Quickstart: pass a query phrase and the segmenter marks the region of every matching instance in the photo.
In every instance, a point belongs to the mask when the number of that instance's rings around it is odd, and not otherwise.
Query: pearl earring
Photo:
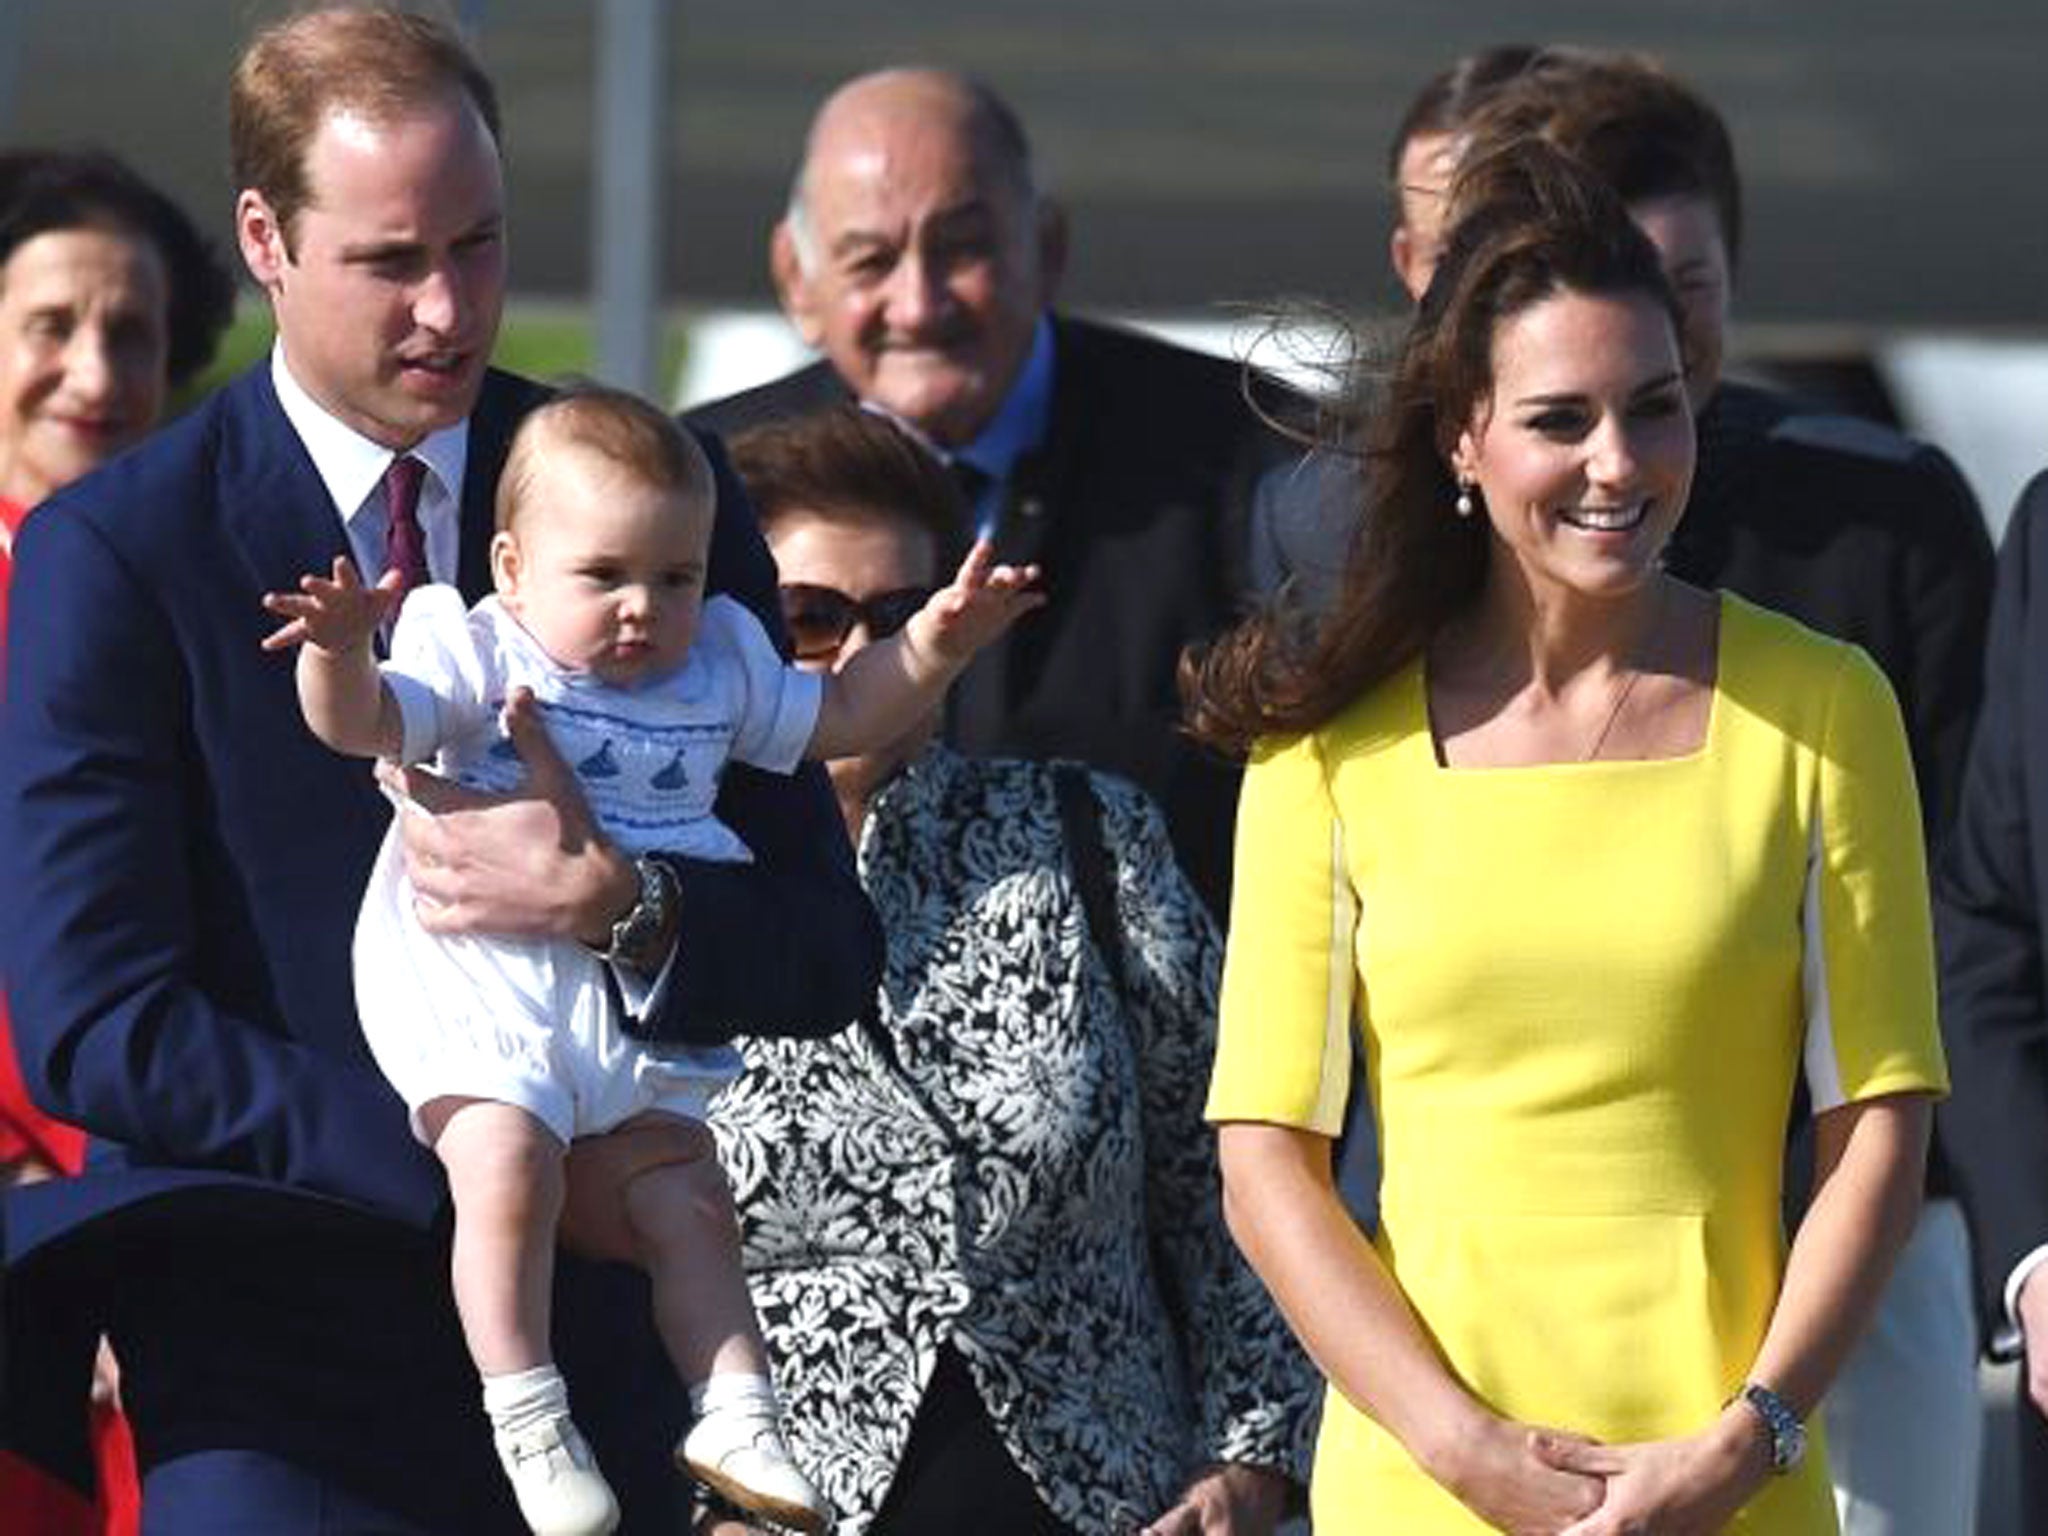
[[[1475,508],[1473,496],[1473,481],[1461,479],[1458,484],[1458,492],[1454,505],[1457,515],[1467,519],[1473,515]]]

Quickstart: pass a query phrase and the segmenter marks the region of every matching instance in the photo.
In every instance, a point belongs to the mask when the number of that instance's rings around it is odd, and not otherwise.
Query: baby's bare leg
[[[622,1193],[626,1214],[651,1285],[657,1327],[683,1381],[693,1385],[727,1372],[767,1377],[770,1369],[742,1267],[736,1211],[708,1129],[700,1125],[701,1154],[688,1161],[671,1162],[645,1169],[629,1179]]]
[[[767,1356],[744,1276],[735,1208],[708,1129],[698,1124],[700,1156],[642,1166],[626,1178],[621,1198],[638,1254],[651,1279],[657,1328],[689,1392],[695,1421],[677,1452],[678,1461],[697,1479],[730,1501],[799,1532],[820,1533],[830,1524],[830,1506],[794,1461],[782,1436]]]
[[[493,1101],[443,1098],[423,1109],[422,1120],[449,1178],[456,1214],[451,1271],[455,1299],[470,1353],[481,1374],[496,1375],[529,1369],[549,1361],[552,1265],[563,1192],[563,1144],[528,1111]]]
[[[443,1098],[422,1108],[421,1123],[448,1173],[457,1215],[451,1269],[455,1299],[467,1344],[482,1381],[483,1407],[492,1424],[494,1446],[530,1530],[550,1536],[603,1536],[618,1525],[619,1506],[570,1414],[565,1382],[552,1361],[550,1341],[551,1285],[556,1233],[564,1197],[564,1145],[528,1111],[488,1100]]]

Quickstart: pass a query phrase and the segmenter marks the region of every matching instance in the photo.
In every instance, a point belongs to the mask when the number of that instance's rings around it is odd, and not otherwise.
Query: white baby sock
[[[567,1414],[568,1408],[565,1381],[551,1361],[525,1370],[482,1377],[483,1405],[494,1429],[501,1434],[515,1435],[551,1417]]]
[[[779,1415],[779,1406],[771,1380],[765,1375],[747,1372],[721,1372],[689,1387],[689,1398],[693,1416],[699,1419],[731,1412],[774,1421]]]

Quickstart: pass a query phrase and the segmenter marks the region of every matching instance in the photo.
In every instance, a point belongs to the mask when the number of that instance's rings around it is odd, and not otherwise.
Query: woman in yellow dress
[[[1837,1528],[1819,1448],[1802,1428],[1866,1319],[1915,1212],[1933,1098],[1945,1090],[1915,794],[1895,703],[1864,654],[1734,598],[1678,584],[1657,558],[1686,501],[1695,456],[1672,303],[1655,254],[1608,192],[1551,150],[1524,144],[1473,161],[1453,193],[1454,233],[1405,343],[1365,472],[1371,489],[1339,610],[1311,636],[1281,615],[1247,625],[1190,669],[1193,724],[1212,741],[1249,750],[1212,1097],[1232,1230],[1330,1383],[1311,1491],[1316,1528],[1335,1533],[1817,1533]],[[1361,1036],[1384,1168],[1379,1232],[1368,1242],[1339,1205],[1329,1166],[1350,1080],[1354,1028]],[[1788,1254],[1779,1219],[1780,1160],[1796,1072],[1815,1103],[1819,1189]]]

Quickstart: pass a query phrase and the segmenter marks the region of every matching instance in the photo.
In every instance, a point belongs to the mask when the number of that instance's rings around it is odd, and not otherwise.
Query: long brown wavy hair
[[[1226,752],[1242,756],[1258,738],[1314,730],[1416,657],[1442,625],[1477,599],[1484,584],[1492,536],[1485,518],[1454,515],[1456,489],[1448,463],[1458,435],[1491,394],[1493,340],[1501,323],[1560,292],[1602,296],[1649,295],[1677,321],[1677,309],[1655,251],[1607,184],[1541,140],[1524,139],[1472,152],[1450,190],[1453,225],[1441,260],[1400,348],[1393,374],[1368,423],[1362,457],[1361,509],[1337,606],[1318,622],[1282,599],[1208,646],[1184,654],[1179,674],[1190,734]]]

